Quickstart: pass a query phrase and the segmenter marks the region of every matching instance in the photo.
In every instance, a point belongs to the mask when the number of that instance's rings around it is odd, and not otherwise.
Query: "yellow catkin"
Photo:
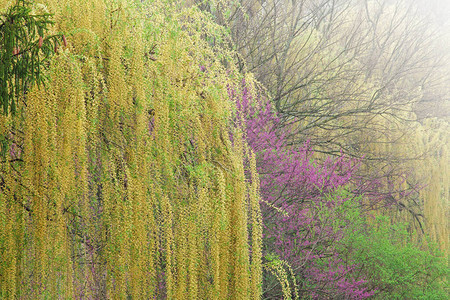
[[[219,289],[219,299],[224,299],[228,298],[231,287],[229,285],[230,277],[231,260],[232,258],[230,254],[232,253],[231,244],[231,230],[230,213],[227,209],[230,203],[227,196],[226,185],[226,178],[221,171],[219,171],[218,178],[218,187],[220,200],[218,209],[219,217],[219,247],[221,247],[219,255],[219,276],[217,285]]]
[[[169,299],[173,298],[174,290],[174,286],[173,269],[172,271],[173,263],[173,257],[172,255],[173,251],[172,246],[173,248],[173,237],[172,220],[173,218],[172,207],[167,196],[163,196],[163,215],[165,243],[165,250],[166,254],[165,258],[166,264],[165,268],[166,290],[166,294]]]
[[[219,234],[220,230],[219,225],[218,211],[216,209],[216,214],[214,214],[214,218],[213,225],[211,229],[210,243],[211,243],[211,267],[210,274],[211,272],[212,285],[209,292],[208,297],[210,299],[219,299],[220,289],[220,277],[221,279],[220,270],[220,247],[219,240],[220,236]]]
[[[2,241],[1,246],[4,247],[4,242],[6,239],[7,235],[7,231],[5,230],[7,222],[7,218],[8,214],[7,209],[6,203],[7,205],[7,198],[4,196],[7,194],[2,191],[2,193],[0,193],[0,225],[1,223],[0,230],[0,240]],[[0,258],[2,259],[1,260],[0,271],[2,275],[0,278],[1,287],[2,286],[6,287],[2,289],[2,296],[6,297],[8,287],[5,281],[4,274],[6,274],[6,268],[4,267],[5,263],[6,260],[10,258],[5,255]],[[4,173],[3,167],[2,169],[2,173]]]
[[[198,190],[197,202],[196,206],[197,216],[198,216],[196,221],[197,225],[200,229],[199,234],[199,247],[201,250],[200,255],[201,255],[198,261],[199,269],[198,286],[202,287],[199,291],[198,297],[203,299],[207,298],[212,288],[211,285],[211,275],[209,271],[211,261],[208,252],[208,245],[210,245],[210,225],[211,215],[210,198],[208,198],[207,187],[207,178],[202,178],[198,184],[197,188]]]
[[[10,299],[15,299],[17,290],[16,283],[16,276],[17,252],[17,248],[16,235],[21,233],[15,226],[21,225],[16,221],[17,216],[16,211],[21,208],[15,203],[14,198],[14,184],[11,182],[10,186],[13,190],[5,195],[4,199],[0,199],[6,204],[3,209],[5,216],[6,222],[4,229],[6,234],[5,238],[6,242],[4,246],[6,250],[5,259],[2,259],[2,263],[5,263],[6,267],[3,274],[7,276],[5,284],[7,293],[5,298]]]
[[[47,109],[47,96],[46,92],[35,89],[28,97],[28,113],[25,121],[26,125],[25,148],[26,154],[24,158],[26,162],[26,182],[32,194],[30,206],[34,213],[33,228],[34,247],[33,252],[34,269],[36,274],[31,283],[34,297],[39,297],[44,290],[46,284],[47,272],[46,268],[48,260],[47,253],[48,240],[47,231],[47,224],[48,210],[46,190],[46,186],[48,182],[48,163],[50,159],[47,135],[48,133],[48,118],[51,113]]]
[[[251,258],[251,283],[250,290],[252,299],[260,299],[262,295],[262,264],[261,260],[262,252],[262,221],[261,212],[259,204],[260,203],[259,186],[259,176],[256,170],[256,160],[254,154],[250,151],[250,164],[251,178],[252,182],[249,193],[250,197],[251,221],[252,230],[251,235],[252,251]]]
[[[188,222],[186,208],[181,207],[178,211],[177,221],[175,223],[175,232],[174,236],[175,242],[174,248],[175,252],[176,270],[175,276],[176,280],[176,284],[174,286],[175,290],[175,294],[174,298],[179,300],[187,296],[186,292],[188,283],[187,279],[188,273],[188,253],[189,249],[187,231],[188,233],[187,226]]]
[[[198,267],[200,256],[199,258],[198,239],[199,239],[198,232],[199,227],[195,227],[188,231],[188,243],[189,247],[188,252],[189,259],[188,266],[189,271],[188,274],[188,299],[198,299],[199,289],[198,283],[198,279],[199,271]],[[199,216],[195,213],[195,209],[189,213],[189,219],[191,220],[188,224],[195,220]]]
[[[77,207],[76,213],[77,213],[85,218],[79,226],[83,231],[87,231],[90,225],[87,200],[86,139],[86,114],[81,71],[76,62],[65,54],[61,54],[59,58],[55,60],[53,79],[52,81],[56,102],[55,107],[57,108],[56,123],[58,129],[56,141],[57,156],[61,159],[57,165],[58,179],[63,198],[60,209],[56,208],[59,215],[68,207]],[[89,251],[86,237],[82,236],[84,245],[75,250],[86,259]],[[67,276],[68,281],[65,287],[66,297],[71,297],[72,290],[71,285],[71,275],[70,272]],[[63,248],[67,251],[61,251],[67,255],[68,248],[65,229],[61,229],[61,234],[64,239]],[[89,278],[90,272],[86,266],[79,270],[83,273],[82,278]],[[66,269],[70,271],[71,260],[69,255],[62,259],[67,263]],[[66,221],[69,216],[65,214],[60,218]]]
[[[131,237],[130,256],[132,257],[130,270],[131,282],[131,293],[133,297],[142,297],[146,294],[143,285],[146,279],[144,276],[146,263],[145,254],[145,249],[147,240],[145,234],[145,230],[144,213],[147,211],[145,203],[145,193],[143,193],[142,186],[134,176],[131,181],[132,186],[130,186],[130,196],[132,204],[132,220],[133,228]]]
[[[114,193],[114,188],[110,180],[106,178],[102,182],[103,188],[102,192],[104,209],[104,214],[102,228],[102,240],[109,241],[115,233],[114,228],[110,225],[113,220],[112,216],[113,212],[114,205],[113,201]],[[106,274],[106,280],[105,284],[106,290],[106,297],[111,299],[114,293],[114,262],[109,258],[114,256],[114,250],[109,243],[108,246],[105,250],[105,256],[102,262],[106,264],[105,268]]]
[[[14,257],[16,253],[12,247],[11,240],[15,231],[12,226],[16,225],[14,221],[14,213],[12,213],[14,203],[11,191],[6,189],[5,186],[9,187],[11,185],[10,178],[10,166],[2,162],[0,165],[0,175],[4,181],[2,188],[0,190],[0,249],[2,249],[2,254],[0,257],[0,288],[0,297],[7,299],[14,299],[16,292],[15,283],[15,268]],[[0,134],[2,137],[7,136],[10,129],[9,127],[8,117],[1,115],[0,118]],[[14,281],[11,281],[11,275],[14,279]],[[14,266],[14,270],[10,269]],[[12,275],[8,273],[12,271]],[[7,160],[9,158],[5,155]]]
[[[235,172],[232,184],[233,186],[233,193],[231,207],[231,218],[233,254],[233,276],[232,280],[233,284],[233,296],[239,299],[247,299],[249,290],[249,279],[248,275],[249,269],[248,235],[246,221],[247,223],[247,214],[246,191],[244,183],[245,179],[244,173],[243,160],[244,154],[242,142],[242,134],[236,130],[234,140],[234,152],[233,159]]]
[[[144,79],[143,74],[144,73],[142,56],[143,56],[142,42],[139,38],[136,42],[132,60],[132,74],[130,83],[133,87],[135,100],[137,102],[136,115],[136,142],[135,147],[136,155],[132,156],[134,166],[130,189],[130,193],[132,206],[133,229],[131,237],[131,293],[133,298],[144,298],[150,296],[146,293],[148,282],[148,276],[146,269],[149,265],[152,258],[147,248],[149,243],[146,231],[146,226],[149,209],[149,200],[147,196],[145,184],[140,180],[141,176],[148,176],[148,158],[146,154],[145,144],[148,140],[148,126],[146,123],[146,118],[148,106],[145,100],[145,91],[141,83]]]
[[[282,260],[276,259],[276,260],[266,263],[264,266],[265,269],[276,277],[278,282],[280,283],[284,299],[292,299],[292,295],[294,299],[299,299],[298,292],[298,288],[293,270],[290,265],[286,262]],[[292,280],[292,284],[289,280],[289,276]]]
[[[127,238],[128,232],[126,231],[127,227],[126,208],[127,210],[126,201],[124,198],[125,190],[124,192],[125,177],[124,170],[122,170],[123,166],[123,162],[121,158],[117,158],[118,154],[116,154],[116,159],[113,165],[115,169],[119,169],[116,174],[114,174],[116,182],[115,183],[115,189],[116,193],[113,202],[116,206],[113,210],[113,219],[111,225],[114,229],[112,239],[112,244],[114,248],[114,253],[109,259],[114,259],[114,280],[115,286],[113,299],[122,299],[126,297],[127,290],[126,285],[128,272],[127,267],[128,260],[127,245],[128,240]]]
[[[130,108],[129,106],[127,86],[125,82],[125,72],[121,61],[123,42],[119,36],[117,36],[112,43],[111,50],[111,55],[109,59],[108,82],[109,82],[108,95],[108,102],[112,119],[113,126],[117,127],[121,126],[125,126],[126,110]],[[120,143],[120,138],[117,135],[116,142]]]

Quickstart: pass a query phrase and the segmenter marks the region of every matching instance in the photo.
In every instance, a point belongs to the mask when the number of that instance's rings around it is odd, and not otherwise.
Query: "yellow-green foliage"
[[[429,119],[417,128],[417,148],[425,153],[423,160],[416,164],[417,167],[416,176],[426,174],[424,182],[430,183],[420,192],[423,200],[424,214],[426,222],[426,229],[432,240],[434,240],[445,254],[449,255],[449,209],[450,193],[449,189],[450,185],[449,162],[449,143],[450,129],[448,123],[443,120]]]
[[[254,157],[249,150],[240,130],[230,123],[232,103],[228,100],[227,87],[237,84],[238,76],[231,60],[232,55],[222,45],[226,40],[222,29],[194,7],[188,8],[172,1],[40,1],[36,8],[54,13],[55,27],[51,30],[66,33],[68,45],[59,48],[49,68],[46,89],[31,88],[23,98],[16,118],[0,116],[0,132],[9,138],[9,150],[0,164],[0,298],[52,299],[56,298],[133,299],[166,298],[187,299],[259,299],[261,295],[261,218],[259,206],[259,189]],[[11,4],[7,1],[0,1],[0,10]]]
[[[423,245],[422,232],[429,236],[439,247],[444,254],[448,255],[449,245],[448,220],[449,210],[449,186],[450,180],[448,167],[449,127],[448,123],[445,119],[429,118],[420,123],[408,124],[399,124],[398,127],[408,133],[402,136],[386,134],[378,139],[380,144],[372,147],[373,153],[380,155],[386,153],[394,157],[404,158],[401,165],[404,170],[403,177],[393,179],[392,183],[395,190],[409,190],[413,187],[418,190],[411,194],[413,202],[409,204],[401,202],[401,209],[394,212],[388,210],[394,220],[408,222],[414,238]],[[387,121],[379,123],[388,128],[395,125]]]

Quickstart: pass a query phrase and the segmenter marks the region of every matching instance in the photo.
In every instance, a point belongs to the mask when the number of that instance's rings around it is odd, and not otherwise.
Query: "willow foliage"
[[[388,191],[400,198],[398,202],[399,208],[395,210],[381,208],[377,213],[389,215],[393,220],[408,223],[408,231],[421,247],[428,244],[427,237],[436,244],[444,255],[448,256],[449,235],[448,230],[449,197],[448,152],[448,145],[449,129],[447,121],[434,118],[429,118],[420,123],[410,124],[402,124],[398,127],[406,132],[411,131],[409,135],[398,136],[387,134],[379,138],[381,143],[372,149],[374,153],[388,153],[394,157],[404,157],[402,174],[397,178],[386,178],[384,183]],[[393,125],[385,121],[380,123],[388,128]],[[385,166],[391,168],[393,174],[396,170],[392,166]],[[396,144],[389,142],[395,138]],[[409,197],[409,202],[403,201]],[[410,157],[414,159],[405,159]]]
[[[16,116],[0,116],[0,133],[7,138],[7,156],[0,164],[0,293],[2,298],[62,298],[145,299],[166,297],[170,299],[258,299],[261,294],[261,219],[259,207],[259,189],[254,159],[239,128],[231,123],[233,105],[229,103],[227,89],[240,79],[233,67],[232,54],[224,45],[228,42],[224,30],[194,7],[188,8],[170,1],[65,1],[47,0],[38,4],[54,14],[55,24],[50,31],[67,33],[68,46],[60,48],[49,64],[47,89],[32,88],[22,98],[24,105],[18,108]],[[0,1],[0,10],[9,6],[10,1]]]
[[[426,153],[423,160],[416,164],[416,176],[424,174],[428,174],[425,180],[430,183],[419,192],[423,200],[423,208],[426,230],[432,240],[436,242],[444,254],[449,255],[449,208],[450,194],[449,190],[450,182],[449,168],[448,164],[449,160],[449,136],[450,130],[448,122],[434,118],[427,120],[418,126],[416,138],[419,151]]]

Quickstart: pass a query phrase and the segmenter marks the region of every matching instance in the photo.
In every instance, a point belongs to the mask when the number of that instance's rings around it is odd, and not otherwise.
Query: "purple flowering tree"
[[[285,128],[280,132],[279,120],[273,111],[269,101],[264,96],[253,96],[243,81],[243,87],[239,93],[230,88],[228,92],[237,105],[237,123],[245,122],[246,134],[249,145],[257,156],[257,169],[260,174],[264,231],[265,257],[269,261],[275,258],[286,262],[290,265],[297,287],[297,292],[293,292],[293,296],[323,299],[341,297],[347,299],[364,299],[373,295],[374,291],[366,291],[364,278],[359,278],[356,266],[346,261],[345,253],[339,253],[336,248],[346,230],[350,230],[352,223],[352,216],[348,216],[349,209],[363,204],[361,195],[373,189],[374,181],[370,186],[359,181],[355,173],[358,167],[358,161],[348,159],[343,155],[336,159],[329,158],[320,163],[314,162],[308,143],[298,149],[290,147],[286,143],[290,128]],[[281,284],[266,272],[264,286],[264,296],[268,299],[280,299],[282,290]],[[377,197],[371,197],[372,201],[378,201]]]

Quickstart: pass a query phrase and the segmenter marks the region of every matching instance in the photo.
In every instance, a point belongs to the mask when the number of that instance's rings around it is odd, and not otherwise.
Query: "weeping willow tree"
[[[405,132],[401,135],[390,132],[386,134],[377,136],[378,142],[370,148],[373,153],[387,154],[393,157],[398,157],[398,161],[402,163],[403,169],[399,176],[386,177],[382,183],[385,187],[385,192],[392,194],[391,204],[397,208],[387,207],[378,207],[376,214],[386,214],[390,216],[393,222],[406,222],[412,239],[422,246],[430,245],[430,241],[440,249],[443,255],[448,256],[449,244],[448,222],[449,210],[449,197],[448,148],[449,128],[448,123],[445,119],[429,118],[421,122],[397,124],[386,120],[380,120],[378,124],[386,128],[395,127]],[[393,174],[400,174],[393,166],[383,166]]]
[[[259,299],[261,294],[261,219],[259,207],[259,190],[254,157],[244,141],[242,130],[231,122],[233,105],[228,100],[227,88],[239,81],[239,74],[233,69],[232,54],[223,46],[227,41],[224,30],[195,8],[185,9],[171,1],[65,1],[50,0],[34,3],[31,13],[51,12],[55,23],[48,33],[65,32],[68,44],[58,49],[48,66],[46,88],[30,87],[21,97],[15,116],[0,115],[0,130],[6,141],[6,152],[0,164],[0,294],[2,299],[48,299],[52,298],[139,299],[161,298],[176,299]],[[0,1],[0,9],[5,11],[12,1]]]
[[[432,241],[436,242],[439,247],[444,254],[449,255],[449,207],[450,193],[449,188],[450,184],[448,146],[449,148],[449,126],[448,122],[435,118],[426,120],[421,124],[417,126],[416,136],[417,146],[418,150],[426,153],[423,159],[415,164],[415,173],[416,177],[421,176],[424,182],[428,183],[420,192],[420,198],[422,199],[423,211],[425,219],[425,228]]]

